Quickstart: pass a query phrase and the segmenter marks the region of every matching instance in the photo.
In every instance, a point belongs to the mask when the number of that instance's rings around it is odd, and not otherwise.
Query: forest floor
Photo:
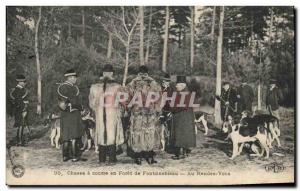
[[[219,130],[210,123],[208,135],[204,136],[202,127],[198,132],[197,137],[197,147],[193,149],[189,157],[181,160],[172,160],[172,155],[164,152],[158,152],[156,158],[158,163],[151,165],[143,161],[142,165],[138,165],[134,164],[131,158],[124,153],[117,156],[118,160],[117,164],[113,166],[100,165],[98,162],[98,155],[93,150],[83,152],[82,157],[88,160],[74,163],[70,161],[66,162],[62,162],[61,150],[56,149],[50,146],[50,141],[49,137],[50,133],[49,129],[43,126],[35,126],[31,127],[32,131],[31,139],[26,147],[17,147],[13,145],[11,141],[16,134],[16,129],[10,126],[11,123],[7,122],[7,143],[9,148],[6,156],[6,160],[8,171],[12,166],[10,159],[16,164],[21,164],[26,168],[35,169],[66,170],[79,171],[83,169],[98,170],[143,170],[147,169],[153,171],[153,170],[184,171],[196,170],[207,171],[240,172],[249,171],[260,171],[265,169],[265,166],[273,162],[282,163],[286,170],[294,171],[294,159],[295,149],[294,141],[295,133],[294,108],[280,108],[280,113],[281,119],[280,124],[281,134],[280,138],[282,146],[281,148],[276,147],[277,143],[272,143],[276,146],[271,150],[269,159],[249,157],[249,152],[243,151],[241,155],[232,160],[229,159],[232,151],[232,144],[228,141],[224,141],[225,137]],[[8,154],[10,152],[10,158]]]

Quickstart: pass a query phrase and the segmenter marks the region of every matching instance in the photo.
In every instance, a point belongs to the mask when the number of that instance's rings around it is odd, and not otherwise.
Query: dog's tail
[[[276,116],[276,122],[279,130],[280,130],[279,121],[279,120]]]

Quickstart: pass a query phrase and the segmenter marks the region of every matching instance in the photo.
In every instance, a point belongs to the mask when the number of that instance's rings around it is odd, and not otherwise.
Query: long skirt
[[[189,148],[197,146],[196,145],[196,136],[194,120],[194,114],[192,110],[186,110],[188,111],[183,111],[175,113],[173,116],[173,120],[172,124],[173,126],[172,130],[175,131],[172,133],[173,135],[174,146],[177,147]]]

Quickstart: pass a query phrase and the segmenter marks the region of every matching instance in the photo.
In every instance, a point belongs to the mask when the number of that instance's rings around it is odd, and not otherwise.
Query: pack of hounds
[[[253,152],[249,156],[258,157],[262,157],[269,158],[270,149],[274,148],[272,145],[275,140],[278,147],[281,147],[279,136],[280,136],[279,119],[273,115],[267,114],[261,114],[258,112],[254,112],[251,116],[249,111],[244,111],[240,114],[235,116],[228,116],[226,121],[223,122],[221,131],[227,135],[226,140],[231,141],[232,145],[232,155],[229,159],[233,159],[240,155],[245,147],[251,150]],[[85,132],[81,149],[82,151],[91,149],[95,143],[93,139],[95,132],[95,119],[90,110],[84,110],[81,114],[83,125]],[[51,127],[50,140],[51,146],[59,150],[61,145],[60,138],[60,118],[58,114],[52,113],[46,118],[45,125]],[[208,129],[207,115],[212,115],[204,112],[195,112],[195,127],[196,135],[199,128],[204,128],[204,135],[208,135],[209,127]],[[166,118],[162,118],[161,140],[162,150],[163,152],[165,149],[166,140],[170,134],[166,122],[172,118],[171,114]],[[97,147],[95,144],[95,150],[97,153]]]

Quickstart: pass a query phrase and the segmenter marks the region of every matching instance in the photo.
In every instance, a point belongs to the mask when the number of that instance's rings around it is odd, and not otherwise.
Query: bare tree
[[[261,72],[259,69],[259,77],[257,90],[258,92],[257,97],[258,95],[258,102],[257,109],[260,110],[261,110],[261,103],[262,103],[261,99],[262,101],[261,96]],[[259,51],[259,63],[260,67],[262,65],[261,58],[261,51]]]
[[[122,85],[125,86],[128,74],[129,58],[130,49],[130,45],[132,38],[134,32],[139,21],[139,16],[137,12],[135,7],[130,8],[134,10],[128,11],[125,10],[125,7],[121,7],[121,14],[117,14],[114,12],[107,12],[107,17],[112,18],[110,19],[100,19],[100,22],[104,29],[109,33],[110,33],[118,39],[122,44],[125,48],[125,64],[123,80]]]
[[[150,43],[151,31],[152,15],[152,7],[150,7],[150,12],[149,19],[148,30],[147,41],[146,48],[145,63],[147,64],[149,60]]]
[[[113,36],[112,33],[107,34],[109,35],[108,43],[107,52],[107,58],[110,59],[111,58],[113,45],[111,44],[113,44],[112,37]]]
[[[221,95],[221,83],[222,65],[222,51],[223,37],[223,33],[224,15],[225,9],[223,5],[221,8],[220,14],[219,29],[219,33],[217,47],[217,64],[216,83],[216,95]],[[215,102],[215,123],[220,124],[222,120],[221,117],[221,108],[220,101],[216,99]]]
[[[72,31],[71,33],[72,28],[71,27],[72,21],[71,16],[69,16],[68,23],[68,38],[71,38],[72,36]],[[69,9],[69,13],[70,15],[70,11]]]
[[[191,40],[190,45],[191,43],[190,56],[190,64],[191,70],[194,66],[194,32],[195,34],[194,27],[194,14],[195,16],[194,9],[195,9],[194,6],[191,6],[191,25],[190,23],[191,27],[190,25],[191,30],[190,28],[191,32]]]
[[[37,114],[40,115],[41,115],[42,112],[41,107],[42,102],[41,97],[42,97],[42,93],[41,88],[42,90],[41,79],[42,79],[41,74],[41,69],[39,56],[38,41],[39,25],[41,20],[42,12],[42,7],[39,7],[39,12],[38,19],[35,26],[35,52],[36,58],[37,76],[38,76],[37,83],[37,96],[38,100],[37,107]]]
[[[81,11],[82,21],[82,32],[81,41],[82,45],[86,46],[85,45],[85,30],[86,26],[85,19],[85,12],[83,7]]]
[[[144,10],[143,6],[139,6],[139,15],[140,31],[140,38],[139,53],[140,61],[140,65],[144,65]]]
[[[269,34],[269,48],[271,48],[272,38],[273,23],[274,18],[273,20],[274,15],[273,8],[272,6],[270,9],[271,14],[270,12],[270,19]]]
[[[165,29],[164,38],[163,53],[162,70],[162,71],[166,72],[167,61],[168,45],[169,29],[169,8],[170,7],[166,6],[166,10],[165,23]]]
[[[272,37],[273,21],[274,23],[273,19],[274,15],[273,8],[272,6],[270,9],[270,16],[269,31],[269,35],[268,33],[269,37],[268,42],[269,50],[271,49]],[[257,94],[258,98],[257,96],[258,103],[257,108],[259,110],[261,110],[262,106],[262,98],[261,83],[262,85],[261,78],[261,74],[259,70],[259,77],[257,89],[258,93]],[[260,66],[263,64],[261,60],[261,51],[259,51],[259,53],[260,63],[259,61]]]
[[[210,53],[210,60],[212,57],[213,52],[214,36],[215,26],[216,10],[216,6],[213,7],[212,20],[211,32],[210,36],[211,34],[211,38]]]

